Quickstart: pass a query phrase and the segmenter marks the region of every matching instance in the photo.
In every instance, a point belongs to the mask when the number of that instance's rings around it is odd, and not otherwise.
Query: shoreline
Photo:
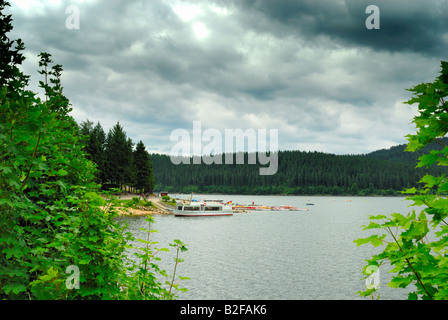
[[[294,197],[340,197],[338,198],[347,197],[401,197],[405,197],[412,196],[412,194],[404,194],[382,195],[375,195],[371,194],[367,195],[357,195],[347,194],[343,195],[319,194],[244,194],[222,193],[206,193],[196,192],[192,195],[202,195],[206,196],[210,195],[210,196],[214,195],[221,196],[271,196]],[[168,194],[175,195],[191,195],[191,193],[184,193],[174,192]]]
[[[128,208],[118,207],[118,212],[120,216],[134,216],[157,215],[172,215],[173,213],[165,203],[161,201],[161,198],[156,196],[151,195],[146,198],[146,200],[151,201],[156,208],[152,207],[137,206],[137,208]],[[124,193],[126,194],[121,194],[117,196],[119,200],[129,200],[135,197],[141,198],[139,194],[129,193]]]
[[[172,213],[165,211],[164,211],[157,209],[152,209],[154,208],[144,210],[131,208],[121,209],[120,207],[119,211],[119,215],[122,216],[136,216],[155,215],[171,215]]]

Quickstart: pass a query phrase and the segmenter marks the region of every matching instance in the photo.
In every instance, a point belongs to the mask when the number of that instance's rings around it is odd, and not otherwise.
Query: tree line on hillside
[[[151,158],[142,140],[135,144],[130,139],[118,121],[106,134],[99,121],[95,126],[93,122],[87,120],[79,124],[79,129],[88,159],[96,163],[97,167],[96,181],[105,189],[113,187],[141,193],[152,193],[155,185]]]
[[[424,149],[418,154],[405,152],[405,144],[363,155],[336,155],[319,152],[285,151],[278,151],[278,169],[276,175],[259,175],[260,164],[248,164],[249,154],[244,152],[244,164],[173,164],[168,155],[149,154],[141,140],[135,145],[118,122],[106,134],[99,121],[96,125],[88,120],[78,125],[88,158],[97,164],[96,181],[106,189],[114,187],[136,192],[166,191],[173,193],[202,193],[247,194],[342,195],[395,195],[404,189],[418,186],[420,180],[426,173],[435,174],[442,174],[446,172],[445,168],[433,166],[429,168],[416,168],[417,157],[424,154]],[[441,143],[448,142],[441,138]],[[226,162],[223,155],[222,163]],[[237,155],[233,154],[235,160]]]
[[[432,150],[438,150],[440,151],[448,145],[448,138],[442,137],[431,143],[430,143],[421,149],[414,152],[406,152],[407,144],[402,144],[391,147],[387,149],[381,149],[370,153],[365,156],[370,158],[374,158],[382,160],[388,160],[406,162],[416,165],[419,159],[422,155],[427,154]]]
[[[155,190],[177,193],[212,193],[235,194],[279,194],[310,195],[319,194],[342,195],[395,195],[404,189],[416,186],[426,172],[438,173],[447,171],[439,167],[432,167],[428,169],[415,168],[415,162],[403,161],[381,160],[369,155],[337,155],[318,152],[286,151],[278,151],[278,172],[274,175],[259,175],[260,164],[248,164],[248,156],[246,152],[244,164],[184,164],[174,165],[168,155],[151,154],[156,183]]]

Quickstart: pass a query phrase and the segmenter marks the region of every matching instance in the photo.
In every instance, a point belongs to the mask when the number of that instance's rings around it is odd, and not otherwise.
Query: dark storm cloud
[[[311,40],[321,36],[325,36],[346,46],[364,46],[394,52],[410,51],[425,54],[439,55],[445,54],[447,47],[448,18],[446,19],[448,12],[448,4],[447,0],[437,1],[415,1],[397,0],[393,1],[325,0],[316,1],[310,0],[299,1],[293,0],[282,1],[282,6],[276,1],[252,0],[234,0],[234,4],[242,7],[244,11],[254,15],[245,26],[249,28],[255,28],[259,31],[272,32],[278,36],[289,35],[303,36]],[[365,12],[368,5],[376,5],[380,10],[380,23],[382,31],[373,32],[364,27],[366,18],[371,14]],[[272,23],[267,23],[260,18],[261,16]]]
[[[439,62],[446,57],[448,38],[446,16],[448,8],[447,1],[339,1],[333,0],[309,1],[287,0],[280,1],[234,0],[198,1],[156,0],[124,1],[120,0],[34,2],[30,9],[18,1],[13,1],[14,35],[23,39],[27,47],[27,60],[24,66],[26,72],[38,80],[36,55],[43,50],[52,53],[54,60],[64,66],[63,82],[66,94],[74,106],[74,116],[78,121],[89,120],[102,123],[106,130],[119,120],[134,141],[143,140],[153,151],[170,152],[169,135],[176,128],[191,129],[192,121],[201,119],[204,128],[279,128],[280,148],[314,150],[338,153],[360,153],[404,142],[403,136],[408,133],[412,110],[400,104],[409,97],[404,89],[423,81],[431,81],[439,70]],[[375,3],[380,7],[381,30],[369,30],[365,27],[366,7]],[[74,4],[80,8],[80,30],[68,30],[65,25],[67,6]]]

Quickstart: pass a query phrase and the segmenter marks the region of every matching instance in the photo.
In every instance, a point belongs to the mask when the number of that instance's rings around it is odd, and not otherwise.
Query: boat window
[[[199,211],[200,208],[198,207],[189,206],[185,206],[184,209],[184,211]]]
[[[219,211],[223,208],[219,206],[206,206],[205,209],[205,211]]]

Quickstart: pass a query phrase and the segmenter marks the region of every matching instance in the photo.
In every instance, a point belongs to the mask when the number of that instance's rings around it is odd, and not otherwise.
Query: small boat
[[[222,203],[214,202],[192,202],[188,204],[180,204],[176,205],[173,211],[175,216],[188,216],[192,217],[205,216],[230,216],[234,214],[231,207],[226,205]]]
[[[284,211],[307,211],[310,209],[304,208],[300,208],[294,207],[287,205],[281,205],[283,206],[275,207],[275,210]]]
[[[274,206],[269,206],[257,205],[253,206],[237,205],[232,207],[234,211],[241,210],[266,211],[306,211],[310,210],[306,208],[301,208],[293,207],[288,205]]]

